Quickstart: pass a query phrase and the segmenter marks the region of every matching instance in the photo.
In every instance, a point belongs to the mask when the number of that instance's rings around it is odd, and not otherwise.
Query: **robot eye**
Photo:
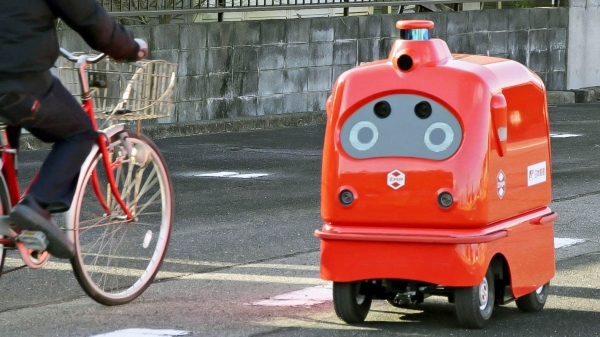
[[[382,119],[387,118],[391,113],[391,108],[390,104],[386,101],[380,101],[374,105],[374,114],[378,117]]]
[[[416,116],[420,118],[421,119],[426,119],[430,117],[432,113],[432,109],[431,104],[425,101],[422,101],[416,105],[414,109]]]
[[[454,132],[451,126],[445,123],[441,122],[437,122],[432,124],[426,129],[424,137],[424,142],[428,149],[434,152],[441,152],[447,149],[452,143],[454,139]]]
[[[357,123],[352,127],[350,131],[349,138],[350,143],[355,149],[360,151],[364,151],[368,150],[374,146],[378,139],[379,133],[377,127],[373,123],[366,121],[362,121]]]

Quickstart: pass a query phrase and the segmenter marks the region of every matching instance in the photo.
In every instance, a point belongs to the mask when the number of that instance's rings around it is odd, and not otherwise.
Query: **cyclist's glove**
[[[148,52],[148,47],[147,42],[143,40],[138,38],[133,39],[137,44],[139,47],[137,54],[135,58],[115,59],[115,61],[120,62],[133,62],[138,61],[143,59],[147,56]]]
[[[147,42],[142,39],[136,38],[135,37],[135,41],[139,46],[139,50],[137,56],[137,61],[144,59],[147,56],[148,52],[148,46]]]

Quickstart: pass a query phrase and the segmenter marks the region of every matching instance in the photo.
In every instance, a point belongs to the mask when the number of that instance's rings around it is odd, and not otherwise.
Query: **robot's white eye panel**
[[[434,152],[442,152],[447,149],[452,145],[454,137],[454,131],[451,126],[445,123],[441,122],[435,122],[428,127],[425,132],[424,139],[425,144],[428,149]]]
[[[360,151],[365,151],[371,149],[377,142],[379,133],[377,127],[372,123],[368,121],[362,121],[357,123],[351,128],[349,138],[351,146]]]
[[[342,127],[341,134],[341,140],[342,146],[348,155],[358,159],[399,156],[439,160],[446,159],[456,152],[462,140],[462,130],[460,124],[454,115],[447,109],[435,101],[421,96],[408,94],[398,94],[380,98],[366,104],[349,117]]]

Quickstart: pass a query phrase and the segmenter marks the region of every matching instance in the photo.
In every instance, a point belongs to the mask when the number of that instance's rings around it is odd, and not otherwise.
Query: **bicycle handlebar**
[[[102,53],[96,56],[94,56],[83,54],[74,55],[65,49],[61,47],[60,50],[60,54],[67,59],[72,62],[77,62],[83,57],[88,64],[92,64],[97,63],[103,60],[108,54]],[[135,41],[138,45],[139,49],[137,57],[137,60],[142,60],[147,56],[148,52],[148,45],[146,41],[138,38],[135,39]],[[133,59],[129,61],[134,61]]]
[[[72,62],[78,62],[81,56],[85,56],[85,61],[90,64],[98,63],[99,62],[104,59],[107,55],[103,53],[100,54],[96,56],[91,56],[83,54],[84,55],[78,56],[74,55],[65,49],[64,48],[60,48],[60,54],[67,59]]]

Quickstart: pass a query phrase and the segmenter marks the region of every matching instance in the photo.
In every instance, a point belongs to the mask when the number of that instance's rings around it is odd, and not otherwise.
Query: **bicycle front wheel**
[[[146,137],[130,131],[125,131],[120,135],[116,135],[110,140],[109,153],[112,165],[112,172],[120,194],[133,216],[133,220],[128,220],[121,207],[111,193],[107,175],[100,150],[87,168],[82,169],[83,176],[78,187],[67,221],[72,221],[66,227],[72,229],[76,255],[71,261],[76,278],[83,289],[91,298],[105,305],[117,305],[127,303],[139,296],[154,280],[165,256],[170,236],[173,213],[173,195],[170,175],[161,154],[153,142]],[[97,189],[92,186],[95,174],[99,183]],[[107,212],[99,200],[105,200],[110,212]]]
[[[11,209],[10,195],[6,183],[3,173],[0,172],[0,214],[5,216],[9,214]],[[0,244],[0,275],[1,277],[6,255],[6,250],[4,245]],[[4,236],[0,235],[0,238],[5,238]]]

